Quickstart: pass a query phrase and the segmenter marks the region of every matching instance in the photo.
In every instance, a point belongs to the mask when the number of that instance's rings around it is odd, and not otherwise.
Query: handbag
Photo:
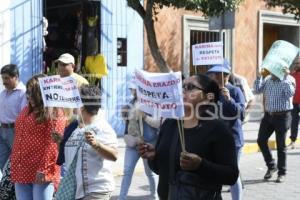
[[[128,132],[129,120],[127,119],[125,123],[124,138],[123,136],[125,144],[129,147],[133,148],[137,146],[137,145],[140,140],[140,138],[129,134]],[[132,99],[129,103],[129,104],[126,108],[127,110],[132,108],[132,107],[134,104],[136,99]],[[128,114],[127,112],[125,117],[128,118]],[[140,123],[138,120],[139,126],[140,129]]]
[[[76,153],[66,173],[66,174],[61,181],[59,185],[58,190],[55,196],[55,199],[58,200],[75,200],[77,186],[76,175],[76,166],[78,158],[78,153],[79,149],[82,145],[84,136],[83,136],[80,143],[76,150]]]
[[[170,149],[169,166],[170,166],[169,177],[170,177],[168,195],[168,200],[222,200],[220,191],[216,191],[212,190],[202,189],[199,183],[201,179],[198,174],[192,172],[180,170],[175,173],[175,156],[176,148],[179,144],[179,133],[177,130],[173,135]],[[178,123],[178,130],[181,130],[182,123]]]
[[[3,175],[0,184],[0,199],[3,200],[16,200],[15,191],[14,183],[11,182],[10,169],[11,168],[10,159],[9,159],[5,165],[3,171]]]
[[[124,140],[125,144],[129,147],[133,147],[132,148],[137,146],[138,142],[139,142],[139,138],[137,137],[135,137],[129,134],[125,134],[127,135],[124,135]]]
[[[168,200],[222,200],[221,194],[220,191],[209,190],[201,188],[201,186],[199,186],[198,182],[200,178],[196,173],[185,171],[178,171],[176,174],[175,182],[170,183],[169,186]]]

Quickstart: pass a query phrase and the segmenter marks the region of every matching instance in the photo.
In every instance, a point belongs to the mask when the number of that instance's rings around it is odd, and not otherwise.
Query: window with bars
[[[211,31],[195,30],[191,30],[190,33],[190,52],[192,52],[192,45],[201,43],[214,42],[220,41],[220,34],[219,32]],[[210,65],[193,66],[192,57],[192,55],[194,54],[190,53],[190,74],[191,76],[197,74],[205,74],[206,72],[210,67]],[[223,33],[223,41],[225,41],[225,33]],[[224,53],[225,51],[225,44],[224,42],[223,51]]]

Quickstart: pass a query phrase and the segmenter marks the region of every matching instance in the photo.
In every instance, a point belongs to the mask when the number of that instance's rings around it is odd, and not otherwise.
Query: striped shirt
[[[292,76],[288,75],[282,80],[282,81],[278,79],[274,80],[271,79],[271,76],[269,76],[264,79],[260,78],[257,78],[254,83],[254,92],[257,94],[261,93],[264,95],[265,107],[265,111],[268,112],[279,112],[291,110],[293,109],[292,98],[295,92],[295,87],[296,85],[295,80]]]

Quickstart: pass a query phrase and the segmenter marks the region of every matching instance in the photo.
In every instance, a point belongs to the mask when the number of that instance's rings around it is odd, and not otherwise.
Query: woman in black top
[[[222,184],[231,185],[236,182],[238,175],[238,167],[236,163],[235,146],[233,138],[225,124],[218,120],[218,113],[216,103],[218,98],[219,90],[218,85],[211,79],[204,75],[195,75],[184,80],[183,87],[183,97],[185,105],[185,117],[183,121],[183,125],[186,151],[182,151],[179,138],[179,124],[176,120],[170,119],[165,120],[160,131],[158,140],[155,148],[150,144],[146,143],[142,143],[138,146],[141,156],[148,159],[150,167],[153,171],[159,175],[158,193],[161,200],[182,200],[186,199],[209,200],[222,200],[221,193]],[[178,187],[179,183],[184,185],[184,187]]]

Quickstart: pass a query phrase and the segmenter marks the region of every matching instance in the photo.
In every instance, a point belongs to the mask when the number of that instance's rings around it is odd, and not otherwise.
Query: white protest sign
[[[76,80],[72,77],[66,77],[62,78],[58,75],[54,75],[56,76],[50,76],[42,78],[39,78],[40,87],[44,104],[44,107],[53,107],[74,108],[79,108],[82,106],[82,102],[80,96],[76,83]]]
[[[145,112],[154,116],[158,115],[158,116],[166,118],[172,118],[176,119],[184,117],[184,111],[182,93],[182,85],[181,72],[163,73],[152,73],[146,72],[142,70],[135,70],[135,78],[137,89],[137,96],[139,105],[141,110]]]
[[[193,60],[193,65],[209,65],[222,64],[223,62],[223,43],[221,42],[211,42],[209,43],[204,43],[196,44],[192,46]]]

